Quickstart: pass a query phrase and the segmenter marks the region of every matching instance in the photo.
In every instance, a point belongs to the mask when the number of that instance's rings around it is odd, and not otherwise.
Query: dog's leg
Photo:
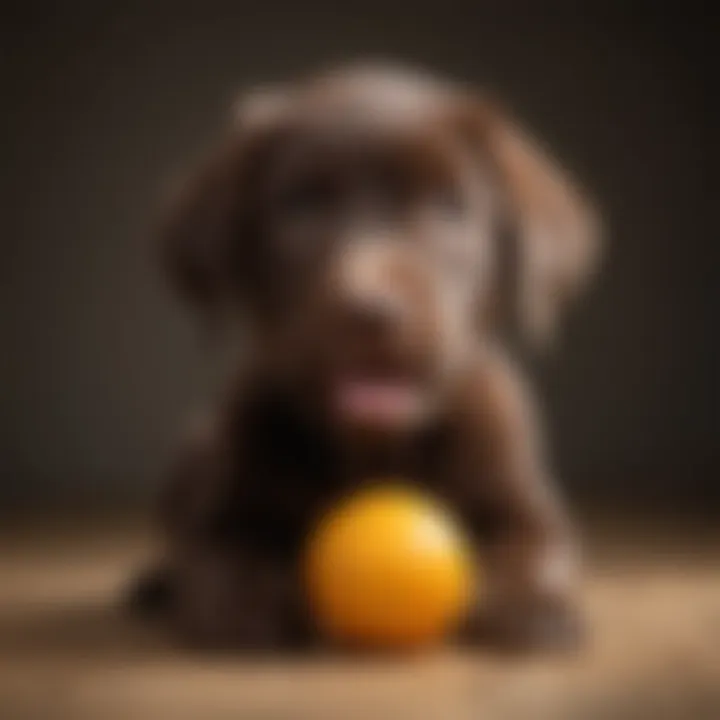
[[[466,631],[467,639],[490,641],[509,649],[550,648],[576,647],[582,636],[575,595],[576,546],[566,514],[548,478],[531,402],[519,376],[507,362],[494,361],[482,367],[465,397],[464,425],[456,472],[461,490],[458,502],[478,540],[478,551],[485,590]]]
[[[295,575],[291,567],[274,559],[259,557],[255,551],[249,552],[236,547],[195,546],[180,560],[177,575],[178,582],[175,605],[171,620],[179,638],[190,647],[209,650],[235,650],[264,652],[278,649],[287,650],[307,646],[311,638],[310,627],[304,622]]]
[[[134,616],[149,619],[165,616],[170,611],[173,602],[174,588],[172,573],[169,567],[159,562],[142,571],[130,582],[121,600],[122,608]]]
[[[160,515],[166,546],[162,575],[150,574],[137,585],[138,598],[154,602],[158,593],[167,601],[162,609],[178,637],[187,645],[203,649],[271,650],[280,647],[288,649],[311,643],[312,633],[303,613],[294,563],[296,546],[279,542],[273,529],[276,518],[267,516],[269,504],[261,499],[258,508],[252,503],[258,492],[245,493],[241,480],[248,473],[256,489],[264,487],[260,470],[247,471],[236,445],[229,441],[222,427],[216,426],[192,437],[184,445],[173,466],[160,503]],[[278,481],[271,473],[267,487]]]
[[[549,649],[567,650],[576,648],[582,640],[583,630],[572,587],[574,572],[575,544],[555,531],[541,528],[544,519],[538,517],[530,528],[522,520],[512,521],[492,540],[478,548],[480,559],[480,573],[486,577],[487,588],[480,598],[466,630],[466,637],[472,641],[486,642],[508,650]]]

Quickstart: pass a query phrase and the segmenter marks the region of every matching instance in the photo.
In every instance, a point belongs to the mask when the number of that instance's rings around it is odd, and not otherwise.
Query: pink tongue
[[[336,400],[339,409],[343,415],[359,419],[399,420],[410,417],[418,411],[420,405],[417,389],[407,383],[397,382],[363,381],[346,381],[337,388]]]

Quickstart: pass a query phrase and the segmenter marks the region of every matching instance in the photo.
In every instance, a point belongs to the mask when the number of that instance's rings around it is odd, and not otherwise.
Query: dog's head
[[[358,68],[326,74],[288,87],[257,92],[240,103],[226,138],[174,197],[161,237],[174,280],[186,296],[210,313],[242,306],[254,324],[256,349],[263,363],[280,377],[310,386],[337,420],[354,425],[407,428],[428,418],[458,368],[468,361],[480,338],[496,333],[501,318],[511,313],[534,338],[548,338],[561,306],[574,295],[592,267],[597,244],[594,218],[575,188],[541,151],[491,104],[467,90],[412,73]]]

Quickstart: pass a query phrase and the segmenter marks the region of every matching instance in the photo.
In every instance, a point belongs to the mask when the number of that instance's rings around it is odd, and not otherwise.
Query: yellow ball
[[[329,636],[342,643],[369,647],[407,649],[440,641],[462,620],[474,593],[475,570],[470,550],[459,527],[446,509],[412,487],[380,485],[360,492],[346,500],[324,518],[309,541],[304,567],[310,606],[321,629]]]

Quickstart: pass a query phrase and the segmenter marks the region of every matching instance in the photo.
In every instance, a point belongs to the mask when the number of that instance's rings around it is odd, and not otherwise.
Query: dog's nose
[[[362,341],[381,342],[387,341],[408,321],[409,311],[407,294],[400,281],[402,277],[403,258],[397,245],[382,240],[360,240],[348,245],[338,257],[333,276],[344,332],[351,337]]]
[[[359,299],[347,304],[344,310],[344,321],[348,330],[354,334],[369,339],[379,339],[393,332],[399,325],[402,319],[402,310],[399,303],[393,301],[393,297],[380,297]]]

